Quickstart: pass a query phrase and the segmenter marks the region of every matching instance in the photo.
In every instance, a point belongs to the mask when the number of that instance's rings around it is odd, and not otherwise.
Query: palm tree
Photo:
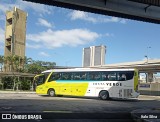
[[[35,62],[34,61],[32,58],[27,58],[26,56],[26,64],[30,64],[31,62],[31,64]]]
[[[4,61],[4,56],[0,55],[0,62],[1,70],[2,72],[2,68]]]
[[[7,61],[7,57],[4,57],[4,70],[6,73],[7,69],[7,64],[8,66]]]
[[[13,63],[13,56],[12,55],[10,56],[5,57],[5,63],[9,66],[5,67],[8,68],[8,71],[13,71],[14,70]]]
[[[17,71],[19,67],[19,56],[15,55],[14,54],[12,58],[14,59],[12,59],[13,63],[12,65],[14,66],[12,66],[14,70],[12,71]]]
[[[23,65],[22,60],[23,58],[22,57],[15,55],[10,55],[12,56],[8,56],[4,58],[4,62],[7,66],[5,67],[9,69],[6,71],[19,71],[21,67],[22,69]]]
[[[33,64],[34,60],[31,58],[27,58],[26,56],[23,58],[22,59],[23,64],[22,62],[23,66],[22,64],[23,68],[24,73],[25,72],[28,72],[29,65],[32,64]]]

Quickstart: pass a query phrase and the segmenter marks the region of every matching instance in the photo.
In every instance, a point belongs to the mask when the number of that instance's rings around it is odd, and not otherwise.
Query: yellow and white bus
[[[111,98],[136,98],[139,96],[138,89],[138,70],[134,69],[102,69],[94,68],[96,69],[90,68],[74,68],[72,69],[57,69],[49,70],[45,71],[40,74],[35,76],[35,82],[37,83],[36,92],[38,94],[43,95],[47,95],[47,94],[51,96],[61,95],[82,96],[98,97],[101,99],[105,100]]]

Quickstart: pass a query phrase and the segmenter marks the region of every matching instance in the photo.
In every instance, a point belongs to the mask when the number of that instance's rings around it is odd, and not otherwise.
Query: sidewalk
[[[37,92],[33,91],[19,91],[21,90],[15,91],[8,91],[2,90],[4,91],[0,90],[0,93],[6,93],[13,94],[11,93],[16,94],[35,94]]]
[[[160,100],[160,96],[156,96],[144,95],[140,95],[138,98],[138,100]]]

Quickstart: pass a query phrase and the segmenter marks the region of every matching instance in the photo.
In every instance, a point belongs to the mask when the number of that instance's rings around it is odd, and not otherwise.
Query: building
[[[6,27],[5,36],[5,40],[4,55],[5,57],[10,56],[16,55],[21,57],[24,58],[25,56],[25,51],[26,35],[26,27],[27,13],[15,7],[14,8],[12,11],[7,11],[6,14]],[[11,71],[10,66],[7,65],[10,65],[6,62],[4,65],[5,71]]]
[[[100,46],[93,46],[85,48],[83,48],[83,56],[82,63],[83,61],[82,66],[84,67],[88,67],[100,65],[104,65],[105,63],[106,46],[102,45]]]

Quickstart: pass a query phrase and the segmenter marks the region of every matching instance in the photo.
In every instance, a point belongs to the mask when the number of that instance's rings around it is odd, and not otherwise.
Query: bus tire
[[[102,90],[101,92],[100,90],[99,97],[101,100],[105,100],[109,99],[109,95],[108,91],[104,90]]]
[[[49,89],[48,91],[48,95],[52,97],[56,96],[55,95],[55,90],[53,89]]]

